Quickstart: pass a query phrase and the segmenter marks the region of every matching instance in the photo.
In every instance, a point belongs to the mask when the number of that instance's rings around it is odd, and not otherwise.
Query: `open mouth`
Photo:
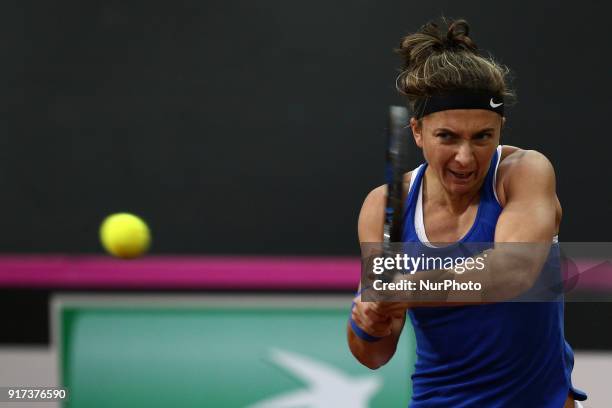
[[[471,178],[472,176],[475,172],[474,171],[466,172],[459,172],[453,171],[449,169],[449,173],[455,178],[459,180],[465,181]]]

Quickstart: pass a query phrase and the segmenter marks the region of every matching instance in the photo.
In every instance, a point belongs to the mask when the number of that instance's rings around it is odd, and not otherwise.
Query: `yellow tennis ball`
[[[100,229],[100,239],[103,246],[111,255],[121,258],[135,258],[142,255],[148,250],[151,240],[149,228],[145,222],[140,218],[132,214],[126,213],[119,213],[108,216],[102,223]]]

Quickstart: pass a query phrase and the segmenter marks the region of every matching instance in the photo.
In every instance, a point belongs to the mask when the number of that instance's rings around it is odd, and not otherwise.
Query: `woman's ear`
[[[410,120],[410,125],[416,145],[421,148],[423,147],[422,136],[422,127],[420,121],[419,121],[413,117]]]

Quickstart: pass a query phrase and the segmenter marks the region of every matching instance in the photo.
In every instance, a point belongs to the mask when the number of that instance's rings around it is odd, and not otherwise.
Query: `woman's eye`
[[[443,140],[448,140],[452,137],[451,136],[449,133],[443,132],[439,132],[441,133],[436,134],[436,137],[441,138]]]

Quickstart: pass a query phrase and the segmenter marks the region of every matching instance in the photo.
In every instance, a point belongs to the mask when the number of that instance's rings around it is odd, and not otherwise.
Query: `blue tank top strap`
[[[497,170],[501,156],[502,145],[499,145],[495,152],[490,164],[484,183],[481,197],[481,201],[483,198],[487,201],[499,202],[497,196],[495,189],[496,187],[496,176]]]
[[[405,212],[407,208],[415,205],[418,198],[421,183],[424,176],[424,173],[427,167],[427,163],[423,163],[413,170],[414,174],[412,176],[413,180],[410,184],[410,189],[408,193],[404,209]]]
[[[405,201],[405,205],[403,211],[403,215],[402,224],[403,228],[402,235],[402,241],[409,242],[413,242],[417,241],[417,236],[414,224],[414,218],[416,206],[420,190],[421,183],[424,176],[425,171],[427,167],[427,163],[420,164],[420,166],[413,170],[412,181]]]

